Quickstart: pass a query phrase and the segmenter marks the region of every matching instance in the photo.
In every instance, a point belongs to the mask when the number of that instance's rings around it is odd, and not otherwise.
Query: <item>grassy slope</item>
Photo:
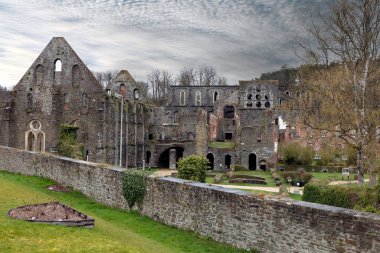
[[[58,193],[47,190],[45,186],[52,185],[52,181],[36,177],[29,177],[0,172],[0,252],[140,252],[166,252],[246,252],[201,237],[191,232],[176,229],[153,221],[136,213],[110,208],[96,203],[77,192],[71,193]],[[22,205],[58,200],[70,206],[95,218],[95,229],[59,227],[54,225],[36,224],[14,219],[8,217],[7,212],[11,209]]]

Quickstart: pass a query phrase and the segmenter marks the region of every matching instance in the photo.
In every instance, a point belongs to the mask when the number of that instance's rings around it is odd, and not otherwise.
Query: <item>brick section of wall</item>
[[[141,213],[169,225],[192,230],[205,236],[209,236],[218,241],[228,243],[243,248],[256,248],[263,252],[377,252],[380,247],[380,216],[368,213],[304,202],[299,202],[287,199],[273,199],[253,197],[248,193],[242,191],[223,189],[205,184],[191,182],[173,178],[148,178],[147,194]],[[28,175],[37,175],[53,179],[65,185],[71,186],[97,201],[108,205],[126,209],[126,203],[122,196],[122,169],[111,167],[44,154],[38,154],[0,146],[0,168],[12,172],[17,172]]]

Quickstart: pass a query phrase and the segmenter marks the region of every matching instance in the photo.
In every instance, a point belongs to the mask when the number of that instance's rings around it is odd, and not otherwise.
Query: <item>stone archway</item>
[[[257,158],[256,154],[252,153],[249,155],[249,159],[248,166],[249,170],[254,170],[252,171],[256,170],[257,166]]]
[[[158,162],[158,167],[163,168],[169,168],[175,169],[176,165],[176,162],[178,162],[179,158],[183,157],[183,154],[184,148],[180,147],[171,147],[164,150],[159,157]],[[174,164],[174,168],[173,167]]]
[[[206,157],[209,161],[208,165],[210,170],[214,170],[214,155],[212,153],[208,153]]]
[[[266,160],[262,159],[264,160],[260,160],[259,165],[260,170],[266,171],[267,165],[267,164]]]

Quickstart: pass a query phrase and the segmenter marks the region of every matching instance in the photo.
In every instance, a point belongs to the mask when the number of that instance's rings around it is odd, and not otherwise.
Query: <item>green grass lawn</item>
[[[181,230],[158,223],[135,212],[128,212],[104,206],[89,199],[78,192],[62,193],[49,191],[45,188],[55,182],[37,177],[22,176],[0,171],[0,252],[124,252],[149,253],[192,252],[196,253],[201,252],[245,252],[200,236],[192,232]],[[22,205],[41,203],[50,201],[59,201],[95,218],[95,225],[94,229],[64,227],[55,225],[39,224],[14,219],[7,216],[9,210]]]
[[[322,181],[328,183],[334,181],[341,181],[342,179],[342,173],[335,173],[327,172],[329,173],[317,172],[311,172],[312,176],[313,174],[313,179],[311,180],[315,180]],[[350,181],[354,180],[355,175],[351,174],[350,177]],[[347,176],[345,176],[343,180],[348,181]]]

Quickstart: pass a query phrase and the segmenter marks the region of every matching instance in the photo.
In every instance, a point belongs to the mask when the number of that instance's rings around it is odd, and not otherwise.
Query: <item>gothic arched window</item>
[[[185,105],[185,91],[181,90],[180,93],[180,105],[183,106]]]
[[[197,106],[201,106],[201,91],[197,90],[195,93],[195,105]]]

